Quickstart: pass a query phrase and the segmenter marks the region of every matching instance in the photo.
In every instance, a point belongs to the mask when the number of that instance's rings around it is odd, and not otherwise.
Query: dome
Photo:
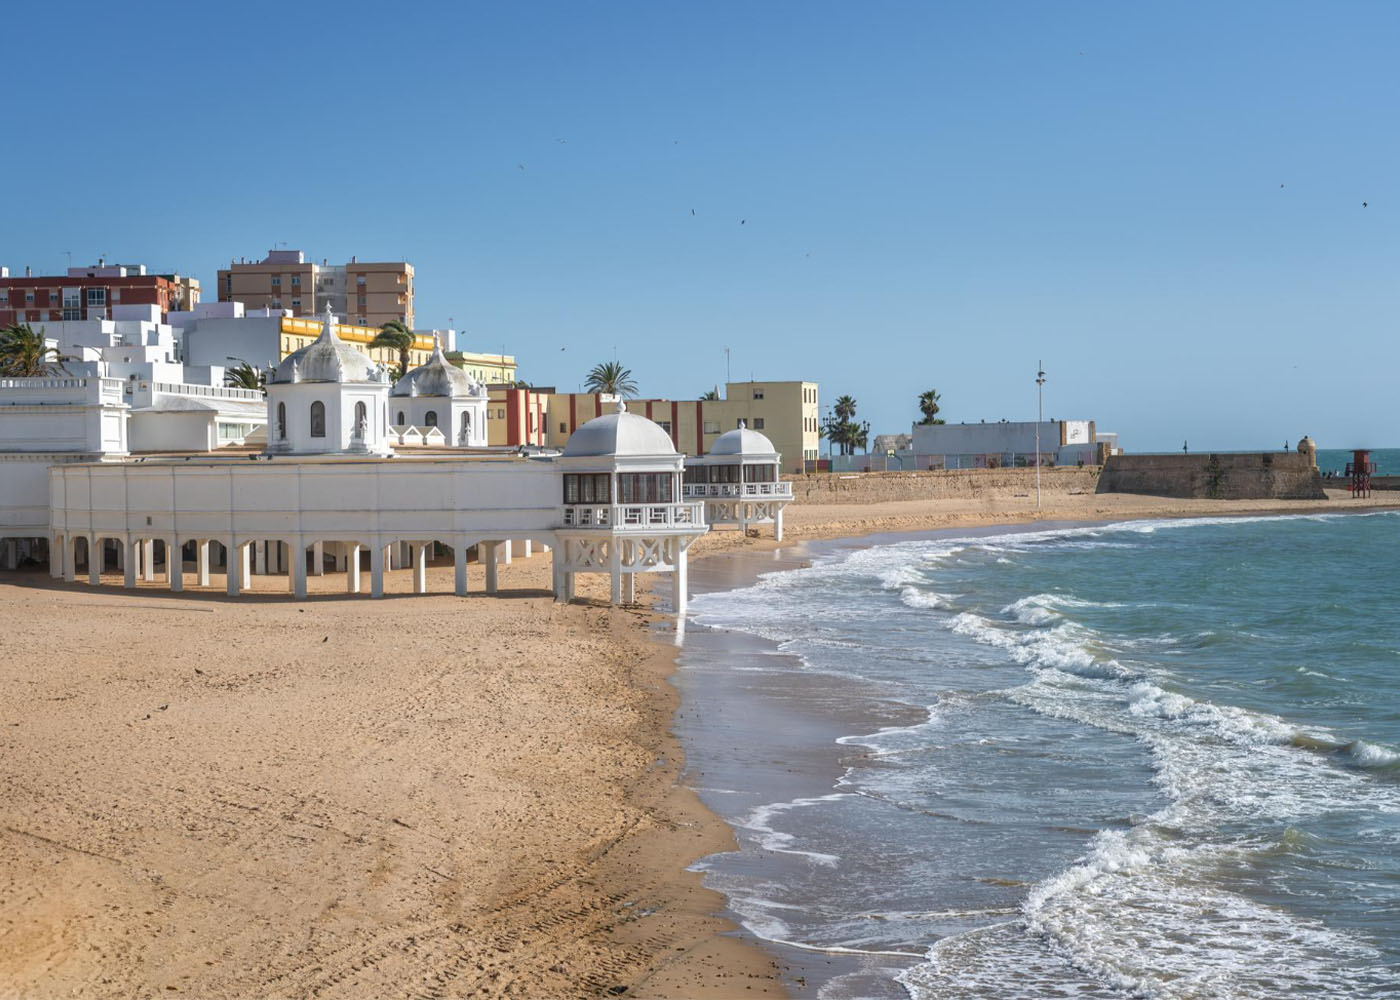
[[[382,367],[363,352],[340,340],[334,330],[334,318],[328,308],[322,332],[315,341],[289,355],[279,363],[271,379],[272,383],[323,382],[372,383],[386,380]]]
[[[729,431],[719,436],[708,451],[707,455],[718,456],[732,455],[737,456],[749,455],[758,456],[769,456],[776,455],[776,450],[770,439],[763,434],[749,429],[742,424],[737,429]]]
[[[432,357],[427,363],[410,371],[397,381],[390,392],[390,396],[476,397],[484,395],[483,387],[473,381],[467,373],[447,361],[435,334]]]
[[[616,412],[598,417],[585,423],[570,436],[563,451],[563,457],[644,456],[675,456],[677,452],[667,432],[649,418],[627,412],[625,403],[619,401]]]

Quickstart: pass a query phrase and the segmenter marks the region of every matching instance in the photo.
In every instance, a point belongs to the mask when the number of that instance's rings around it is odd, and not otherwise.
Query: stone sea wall
[[[841,473],[785,476],[793,485],[795,504],[870,504],[883,502],[938,499],[973,499],[991,497],[1032,496],[1035,490],[1035,470],[1030,468],[918,471],[897,471],[845,474]],[[1086,466],[1041,469],[1041,487],[1043,495],[1091,494],[1095,492],[1100,469]]]
[[[1322,480],[1309,457],[1291,451],[1235,454],[1161,454],[1112,456],[1105,465],[1097,485],[1097,492],[1142,494],[1179,498],[1239,499],[1325,499]]]

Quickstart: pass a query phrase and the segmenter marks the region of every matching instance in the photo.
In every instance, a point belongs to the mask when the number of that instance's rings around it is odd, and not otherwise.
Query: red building
[[[199,284],[196,280],[175,275],[149,275],[142,266],[113,266],[100,263],[90,268],[70,268],[65,276],[31,276],[27,270],[24,277],[10,276],[6,270],[0,270],[0,327],[18,323],[40,324],[68,320],[111,318],[113,305],[157,305],[163,317],[170,311],[188,309],[199,302]]]

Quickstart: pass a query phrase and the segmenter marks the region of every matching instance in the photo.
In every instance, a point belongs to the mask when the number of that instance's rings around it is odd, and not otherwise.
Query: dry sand
[[[581,578],[586,605],[558,607],[547,597],[548,555],[502,569],[502,597],[451,598],[451,567],[431,569],[429,596],[393,596],[409,586],[409,572],[390,573],[385,601],[343,595],[343,575],[312,578],[312,600],[291,602],[278,578],[258,578],[253,596],[229,601],[216,577],[211,590],[172,595],[158,582],[125,592],[112,574],[101,589],[52,582],[45,573],[0,574],[0,782],[0,997],[331,997],[584,996],[746,996],[783,993],[772,960],[736,939],[716,913],[723,903],[684,866],[731,843],[729,831],[680,783],[682,760],[669,728],[674,709],[670,652],[648,633],[645,612],[602,608],[602,579]],[[1032,521],[1033,500],[1005,499],[792,507],[787,514],[788,540]],[[1041,519],[1088,520],[1394,507],[1399,497],[1353,501],[1341,494],[1326,502],[1212,502],[1121,496],[1046,496]],[[692,551],[699,555],[775,544],[714,531]]]

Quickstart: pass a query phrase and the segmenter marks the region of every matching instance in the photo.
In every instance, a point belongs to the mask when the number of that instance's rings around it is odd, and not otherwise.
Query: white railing
[[[264,398],[264,393],[260,390],[255,390],[232,387],[155,381],[154,390],[161,393],[184,396],[207,397],[261,402]]]
[[[661,504],[564,505],[562,520],[564,527],[589,527],[645,530],[651,528],[662,528],[680,526],[700,526],[704,524],[703,503],[686,503]]]
[[[699,483],[683,484],[682,493],[685,498],[761,498],[792,499],[792,484],[788,482],[758,482],[754,483]]]

